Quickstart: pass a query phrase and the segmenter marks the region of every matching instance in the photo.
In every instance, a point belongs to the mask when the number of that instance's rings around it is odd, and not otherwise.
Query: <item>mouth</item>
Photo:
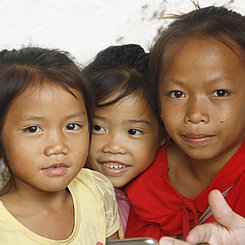
[[[102,170],[105,175],[110,176],[117,177],[121,176],[126,172],[130,165],[126,164],[120,162],[108,161],[106,162],[100,162],[102,165]]]
[[[110,169],[123,169],[127,167],[126,165],[121,164],[113,162],[108,162],[110,163],[105,163],[102,165]]]
[[[209,135],[201,134],[195,135],[197,134],[190,135],[192,134],[186,134],[188,135],[183,135],[181,136],[185,139],[184,140],[191,144],[195,145],[199,145],[207,143],[214,139],[216,137],[213,135]]]
[[[47,175],[50,176],[61,176],[65,175],[68,171],[69,166],[63,163],[57,163],[53,164],[45,168],[40,169]]]

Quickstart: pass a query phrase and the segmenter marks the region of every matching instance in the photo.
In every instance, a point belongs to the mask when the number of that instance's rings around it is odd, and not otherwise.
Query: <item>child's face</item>
[[[183,151],[192,158],[197,159],[214,159],[223,161],[227,161],[239,147],[244,139],[245,129],[245,63],[242,59],[243,51],[233,44],[236,55],[232,49],[221,43],[211,38],[205,39],[190,39],[181,43],[174,53],[170,51],[164,59],[165,66],[161,68],[160,79],[160,96],[162,111],[162,116],[168,134]]]
[[[129,95],[118,102],[114,105],[102,108],[97,108],[95,112],[94,123],[91,147],[89,152],[88,165],[95,170],[100,172],[109,178],[115,187],[122,187],[150,166],[160,145],[159,127],[154,115],[141,97],[137,95]]]
[[[70,90],[77,96],[75,97],[64,89],[49,82],[38,88],[28,88],[13,101],[6,115],[3,126],[2,135],[3,144],[8,164],[17,186],[24,186],[29,185],[33,189],[44,191],[58,191],[64,189],[71,181],[83,166],[87,156],[89,141],[88,123],[84,101],[79,92],[73,89]]]

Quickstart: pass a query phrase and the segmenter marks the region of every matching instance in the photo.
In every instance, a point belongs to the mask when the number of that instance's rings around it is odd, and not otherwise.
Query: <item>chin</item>
[[[118,188],[119,189],[125,186],[127,184],[122,183],[124,184],[113,181],[109,180],[111,181],[114,188]]]

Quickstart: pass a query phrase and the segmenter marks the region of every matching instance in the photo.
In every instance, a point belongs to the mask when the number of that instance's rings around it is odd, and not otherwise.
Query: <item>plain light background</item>
[[[159,17],[165,14],[185,13],[195,9],[191,0],[86,0],[0,0],[0,49],[11,49],[29,45],[51,48],[58,48],[69,52],[76,57],[77,61],[84,65],[93,59],[97,52],[111,45],[131,43],[138,43],[148,51],[159,29],[165,27],[170,21]],[[223,5],[241,13],[245,14],[245,0],[199,0],[199,3],[202,7],[210,5],[214,5],[218,6]]]

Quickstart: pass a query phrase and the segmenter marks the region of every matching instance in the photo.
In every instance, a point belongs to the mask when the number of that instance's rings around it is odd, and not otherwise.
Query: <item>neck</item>
[[[236,152],[240,146],[236,148],[231,151],[224,153],[214,158],[209,158],[196,159],[192,158],[182,151],[178,146],[174,145],[170,145],[167,152],[168,156],[169,172],[169,177],[171,182],[178,192],[187,197],[194,197],[210,185],[213,180],[217,174],[225,165]]]
[[[20,184],[18,181],[11,179],[6,187],[3,191],[3,195],[0,197],[3,203],[7,205],[11,203],[18,203],[18,206],[27,207],[29,206],[38,208],[39,207],[56,208],[63,205],[63,204],[67,198],[70,198],[70,193],[66,190],[68,189],[64,189],[57,191],[49,191],[51,192],[39,190],[22,182]]]

